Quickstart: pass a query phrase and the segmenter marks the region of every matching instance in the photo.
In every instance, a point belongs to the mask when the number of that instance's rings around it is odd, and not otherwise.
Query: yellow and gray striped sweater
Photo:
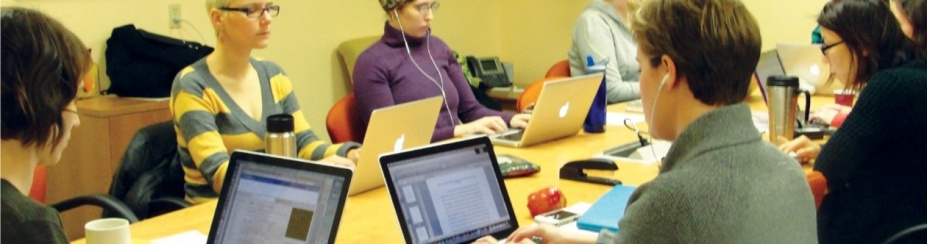
[[[319,139],[310,128],[301,111],[289,80],[281,68],[271,61],[250,60],[261,81],[262,105],[262,121],[257,121],[245,113],[231,98],[209,71],[204,58],[182,70],[175,79],[172,88],[170,106],[177,135],[179,157],[185,174],[185,190],[187,200],[196,203],[216,198],[221,190],[231,152],[237,149],[257,151],[263,151],[267,116],[286,112],[294,117],[294,126],[300,158],[316,160],[337,154],[344,156],[349,149],[359,147],[358,143],[331,144]]]

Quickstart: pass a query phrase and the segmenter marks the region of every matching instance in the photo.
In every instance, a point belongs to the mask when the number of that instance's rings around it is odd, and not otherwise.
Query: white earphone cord
[[[448,112],[449,119],[452,124],[452,126],[456,126],[457,124],[447,102],[447,98],[444,87],[444,81],[443,76],[434,59],[430,50],[430,29],[427,34],[426,45],[427,51],[437,73],[440,80],[440,83],[431,76],[424,71],[417,63],[414,59],[411,54],[410,48],[406,39],[400,18],[399,18],[397,10],[394,10],[394,15],[399,23],[400,30],[407,53],[410,59],[416,68],[424,75],[430,80],[440,89],[442,97],[444,101],[444,105]]]
[[[655,142],[653,138],[654,131],[656,131],[652,124],[656,121],[656,106],[659,96],[663,89],[669,77],[667,73],[663,78],[659,86],[652,105],[651,114],[651,120],[652,122],[650,126],[648,136],[650,140],[650,148],[653,156],[656,161],[657,159],[658,169],[662,167],[662,159],[658,158],[655,152]]]

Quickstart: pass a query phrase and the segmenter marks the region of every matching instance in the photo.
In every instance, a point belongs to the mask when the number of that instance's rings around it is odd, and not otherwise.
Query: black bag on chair
[[[130,24],[113,29],[111,36],[107,41],[107,47],[105,53],[107,67],[106,72],[111,81],[111,85],[106,92],[128,97],[170,97],[170,90],[174,78],[180,70],[204,57],[213,51],[213,48],[199,43],[186,41],[159,35],[135,28],[133,24]]]

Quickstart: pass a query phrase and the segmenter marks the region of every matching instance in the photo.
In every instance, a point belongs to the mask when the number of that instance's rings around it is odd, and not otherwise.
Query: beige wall
[[[434,34],[440,37],[462,55],[495,56],[514,63],[516,84],[522,86],[542,77],[551,64],[566,57],[572,26],[576,18],[591,0],[443,0],[433,25]],[[328,110],[335,101],[346,93],[343,71],[334,49],[343,41],[359,37],[381,35],[385,15],[375,0],[276,0],[282,6],[281,15],[274,19],[272,44],[267,49],[256,51],[253,55],[277,62],[285,69],[293,82],[297,96],[309,121],[323,138],[327,138],[324,120]],[[207,44],[214,45],[215,37],[206,17],[202,0],[1,0],[0,5],[18,5],[37,8],[60,20],[94,50],[94,59],[102,65],[105,42],[113,27],[133,23],[138,27],[156,33],[202,42],[194,27],[201,32]],[[765,50],[771,49],[777,41],[808,42],[816,14],[827,0],[744,0],[760,24]],[[168,4],[181,4],[182,17],[190,23],[175,31],[168,28]],[[109,86],[104,76],[102,88]]]
[[[760,26],[764,51],[774,49],[777,42],[785,42],[810,43],[812,30],[817,26],[816,19],[827,0],[744,0],[749,10],[757,20]]]

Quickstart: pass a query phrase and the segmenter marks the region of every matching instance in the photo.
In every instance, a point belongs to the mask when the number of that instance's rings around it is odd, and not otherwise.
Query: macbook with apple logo
[[[355,195],[384,185],[377,159],[382,154],[429,144],[431,139],[443,100],[441,96],[428,98],[387,107],[374,110],[369,121],[357,166],[354,173],[355,177],[350,186],[349,195]]]
[[[600,84],[603,78],[603,74],[596,74],[549,81],[544,84],[533,110],[532,116],[524,130],[515,129],[490,137],[493,143],[497,145],[513,147],[525,147],[574,135],[578,133],[587,114]]]
[[[486,136],[434,144],[418,148],[382,155],[379,160],[387,187],[405,243],[470,243],[479,238],[489,235],[502,240],[518,228],[517,220],[491,143]]]

